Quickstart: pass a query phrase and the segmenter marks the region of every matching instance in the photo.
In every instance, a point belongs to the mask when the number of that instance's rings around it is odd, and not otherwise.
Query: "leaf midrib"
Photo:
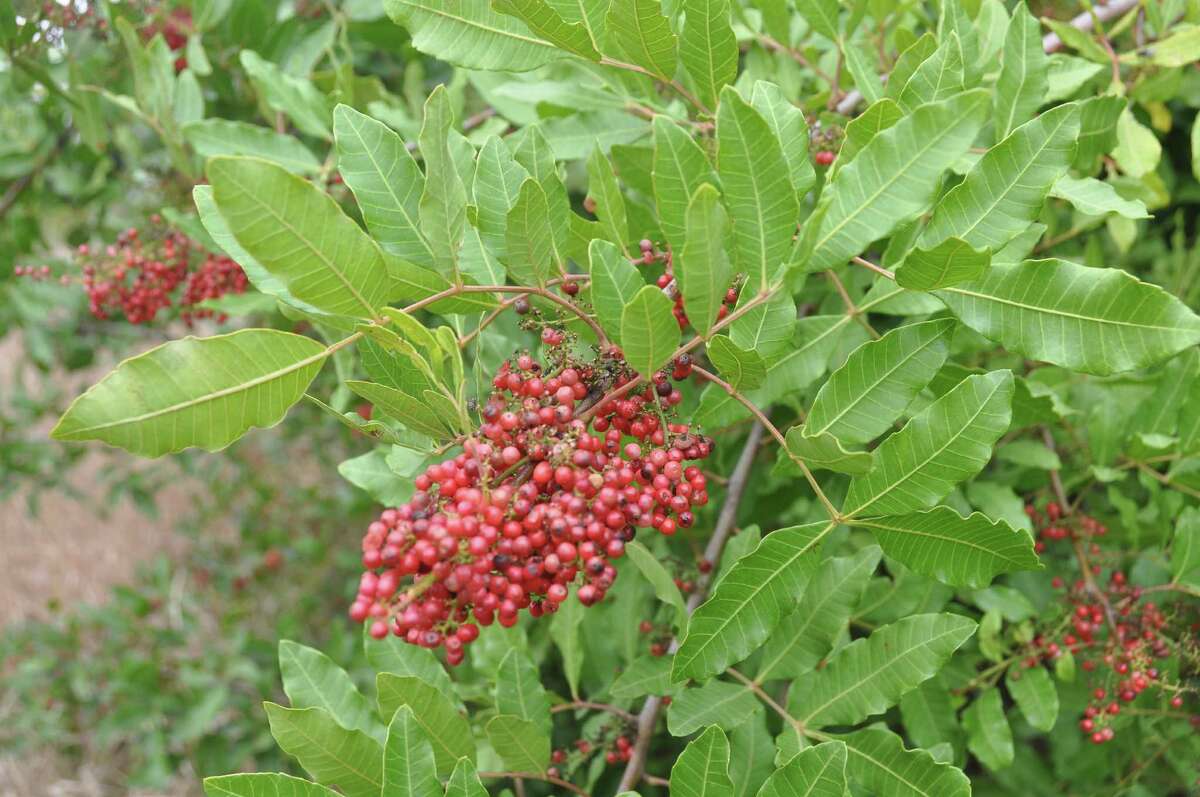
[[[527,36],[491,26],[463,17],[459,16],[410,0],[392,0],[392,2],[409,7],[417,11],[455,21],[468,27],[473,27],[494,34],[541,47],[546,47],[558,53],[559,49],[549,42],[532,36]]]

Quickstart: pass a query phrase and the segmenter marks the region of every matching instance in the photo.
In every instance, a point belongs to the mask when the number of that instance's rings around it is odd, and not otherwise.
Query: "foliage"
[[[46,56],[30,25],[0,16],[15,79],[37,82],[51,130],[73,127],[95,162],[116,148],[103,122],[117,114],[150,144],[174,225],[244,270],[249,301],[221,305],[260,327],[166,342],[121,364],[67,408],[52,435],[155,457],[192,447],[218,451],[254,428],[274,425],[304,397],[379,446],[338,470],[386,508],[362,537],[363,575],[350,608],[378,680],[364,692],[330,657],[288,641],[279,650],[288,705],[266,704],[274,739],[317,783],[345,794],[480,794],[514,779],[526,793],[763,794],[1176,793],[1196,783],[1200,479],[1198,250],[1188,208],[1200,198],[1195,144],[1200,10],[1194,3],[1114,3],[1084,12],[983,0],[919,3],[464,0],[191,4],[181,38],[160,17],[139,35],[133,15],[114,19],[127,73],[102,87]],[[322,787],[262,774],[208,779],[209,794],[323,793]]]

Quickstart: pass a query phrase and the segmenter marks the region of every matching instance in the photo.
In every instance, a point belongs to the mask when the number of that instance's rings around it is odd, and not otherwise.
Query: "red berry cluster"
[[[119,234],[116,243],[95,254],[86,244],[78,248],[78,258],[82,261],[83,285],[88,294],[90,311],[98,319],[105,320],[121,314],[132,324],[150,323],[163,310],[177,303],[184,321],[213,317],[213,311],[195,308],[198,303],[225,295],[243,293],[249,286],[245,273],[234,261],[224,256],[206,252],[182,233],[161,228],[161,218],[156,215],[152,219],[153,227],[145,232],[132,227]],[[191,265],[194,255],[204,256],[198,268],[193,270]],[[174,294],[181,284],[185,287],[176,301]]]
[[[1069,540],[1072,558],[1087,569],[1069,585],[1060,574],[1052,577],[1052,587],[1064,591],[1065,617],[1051,623],[1054,629],[1034,637],[1024,667],[1037,667],[1042,660],[1052,661],[1067,652],[1081,661],[1081,669],[1090,674],[1093,695],[1079,722],[1080,729],[1097,745],[1114,739],[1113,719],[1121,713],[1122,705],[1132,703],[1146,690],[1158,690],[1175,710],[1184,706],[1184,694],[1191,690],[1165,676],[1157,663],[1178,652],[1181,659],[1200,664],[1200,648],[1195,639],[1196,623],[1183,620],[1181,603],[1166,608],[1146,599],[1143,588],[1129,584],[1126,572],[1113,565],[1105,584],[1098,581],[1105,569],[1097,563],[1105,554],[1092,538],[1106,535],[1108,529],[1096,519],[1080,513],[1068,516],[1057,502],[1049,502],[1042,513],[1032,503],[1024,508],[1038,529],[1037,551],[1045,552],[1048,543]],[[1200,725],[1200,714],[1190,718],[1194,725]]]
[[[831,166],[836,158],[838,147],[844,135],[843,130],[837,126],[824,126],[818,121],[814,121],[810,129],[810,149],[814,151],[813,158],[816,164],[823,167]]]
[[[158,18],[143,27],[140,32],[144,40],[150,40],[157,34],[161,33],[169,49],[174,52],[182,50],[186,45],[190,34],[194,27],[191,12],[188,8],[178,7],[167,13],[158,12]],[[186,56],[181,54],[175,59],[174,66],[176,73],[182,72],[188,65]]]
[[[605,763],[611,766],[629,761],[633,751],[633,743],[624,729],[615,730],[605,727],[592,739],[583,738],[577,739],[567,748],[556,748],[551,755],[551,764],[546,773],[549,777],[560,778],[564,776],[564,769],[573,771],[578,769],[596,752],[603,750]]]
[[[663,264],[664,272],[656,279],[656,284],[674,300],[673,312],[681,329],[687,328],[689,322],[684,306],[682,295],[676,284],[672,266],[673,259],[671,250],[658,251],[650,239],[643,239],[638,243],[642,255],[640,259],[632,261],[635,265],[648,265],[658,263]],[[717,316],[717,321],[725,318],[734,308],[738,299],[738,286],[736,282],[727,289]]]
[[[576,596],[586,606],[601,600],[618,575],[611,561],[622,556],[637,527],[652,527],[667,535],[694,523],[692,508],[708,503],[705,475],[685,462],[708,457],[712,442],[679,423],[664,423],[674,392],[654,387],[615,400],[597,397],[636,378],[616,352],[608,352],[592,363],[576,362],[566,352],[564,332],[547,327],[543,335],[555,365],[545,369],[526,353],[503,364],[492,383],[494,390],[481,407],[482,424],[463,444],[462,454],[431,466],[414,480],[416,491],[409,503],[385,510],[368,529],[362,543],[364,573],[349,615],[357,622],[370,621],[370,634],[379,639],[391,632],[413,644],[430,648],[445,647],[449,664],[462,662],[465,647],[479,635],[478,625],[514,625],[522,608],[535,617],[555,611],[568,596],[568,586],[581,580]]]

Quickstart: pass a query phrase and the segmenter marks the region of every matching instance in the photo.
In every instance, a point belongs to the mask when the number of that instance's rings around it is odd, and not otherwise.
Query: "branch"
[[[731,397],[746,407],[762,426],[768,430],[789,458],[798,465],[815,494],[822,504],[827,514],[832,520],[840,519],[839,513],[822,490],[811,471],[803,460],[791,452],[782,433],[773,424],[761,409],[729,384],[714,374],[697,365],[693,365],[693,372],[721,388]]]
[[[660,82],[669,87],[705,115],[712,116],[712,111],[705,106],[697,97],[690,92],[680,83],[674,80],[667,80],[656,74],[638,65],[613,59],[607,56],[602,56],[599,63],[604,66],[609,66],[641,74]]]
[[[735,523],[739,505],[748,482],[751,469],[764,429],[761,425],[755,424],[750,431],[729,481],[726,496],[712,534],[705,548],[704,557],[714,565],[708,574],[701,574],[696,589],[688,599],[686,607],[689,614],[696,609],[705,597],[712,578],[716,571],[727,539]],[[618,792],[633,789],[642,778],[650,744],[662,705],[662,696],[649,696],[645,702],[638,716],[637,735],[630,758],[621,779]],[[672,640],[669,652],[674,653],[678,648],[678,640]]]
[[[558,777],[548,775],[544,773],[508,771],[482,771],[477,773],[480,778],[489,779],[511,778],[517,780],[525,779],[542,781],[554,784],[582,797],[590,797],[589,793],[571,782]]]
[[[609,704],[586,701],[572,701],[551,706],[551,714],[574,710],[589,710],[606,711],[630,723],[636,722],[637,718],[634,714],[618,707]]]

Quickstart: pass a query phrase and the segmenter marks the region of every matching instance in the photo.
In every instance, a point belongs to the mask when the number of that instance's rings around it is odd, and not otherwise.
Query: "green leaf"
[[[613,243],[599,239],[592,239],[588,246],[591,296],[601,328],[615,341],[621,341],[621,322],[624,308],[632,302],[639,289],[647,286],[638,271]]]
[[[613,697],[620,700],[628,700],[647,695],[668,695],[674,690],[670,679],[671,659],[646,655],[634,660],[620,672],[610,688]]]
[[[991,251],[986,248],[976,249],[958,237],[950,237],[930,248],[917,247],[908,253],[895,272],[895,278],[898,285],[909,290],[929,291],[980,278],[989,267],[992,258]]]
[[[289,116],[302,132],[326,140],[331,140],[331,118],[329,104],[324,94],[309,80],[285,73],[278,65],[263,58],[252,50],[242,50],[239,54],[239,62],[262,99],[271,109]]]
[[[1140,199],[1125,199],[1118,194],[1111,184],[1090,177],[1078,178],[1064,175],[1056,181],[1049,195],[1069,201],[1081,213],[1094,216],[1102,216],[1113,213],[1129,219],[1139,219],[1150,218],[1145,205]]]
[[[206,119],[191,122],[183,126],[182,131],[189,144],[203,158],[226,155],[235,156],[252,156],[274,162],[297,174],[312,174],[319,171],[321,164],[313,153],[294,137],[276,132],[268,128],[237,121],[221,119]]]
[[[480,779],[473,763],[465,758],[458,761],[446,785],[445,797],[488,797],[488,793]]]
[[[839,0],[809,0],[811,1],[796,3],[796,9],[812,29],[833,42],[838,42],[840,37],[839,12]]]
[[[426,797],[442,791],[435,768],[433,750],[412,709],[403,705],[396,712],[389,725],[383,758],[383,784],[381,793],[397,797]]]
[[[688,615],[683,597],[671,574],[650,550],[637,541],[630,541],[625,548],[626,554],[641,573],[653,587],[657,598],[673,607],[676,612],[676,627],[681,637],[686,629]]]
[[[202,782],[206,797],[336,797],[337,793],[321,785],[288,775],[275,773],[253,773],[208,777]]]
[[[729,776],[730,747],[726,737],[719,727],[711,726],[689,744],[676,760],[671,769],[669,790],[672,797],[733,797],[733,783]]]
[[[978,512],[964,518],[949,506],[939,506],[927,511],[863,521],[851,521],[853,525],[869,529],[874,535],[887,556],[904,564],[917,572],[954,586],[985,587],[997,574],[1021,570],[1036,570],[1042,567],[1033,547],[1033,541],[1026,531],[1013,528],[1001,520],[993,521]]]
[[[466,189],[450,150],[450,137],[454,127],[454,114],[449,96],[444,85],[438,85],[430,95],[424,105],[424,117],[419,136],[419,144],[426,171],[424,187],[418,205],[420,226],[433,254],[433,269],[448,278],[456,281],[459,271],[459,255],[466,229]]]
[[[505,254],[504,263],[509,273],[518,284],[542,287],[549,278],[556,257],[554,235],[549,216],[550,211],[546,194],[537,181],[527,177],[521,185],[517,201],[507,214]]]
[[[822,199],[823,210],[813,214],[806,226],[813,229],[813,247],[806,269],[810,271],[838,266],[865,249],[873,241],[884,236],[926,209],[936,190],[942,173],[969,149],[983,123],[988,108],[986,91],[976,90],[963,93],[943,102],[927,104],[875,135],[853,160],[839,169]]]
[[[850,73],[858,90],[869,105],[875,103],[883,97],[884,89],[880,77],[876,73],[874,59],[870,57],[867,49],[856,46],[844,47],[843,52],[847,69]]]
[[[302,395],[329,355],[326,347],[310,338],[274,330],[250,329],[207,338],[183,337],[126,360],[86,392],[75,399],[51,432],[53,438],[66,441],[99,440],[142,456],[154,457],[196,446],[212,452],[222,449],[254,427],[273,427]]]
[[[611,0],[607,17],[607,28],[610,41],[628,60],[664,81],[672,81],[676,70],[677,39],[663,13],[659,0]]]
[[[209,161],[207,173],[219,211],[240,245],[262,266],[285,283],[291,294],[325,312],[370,320],[389,298],[393,288],[381,252],[373,241],[341,210],[336,201],[312,184],[274,164],[254,158],[217,157]]]
[[[522,183],[529,175],[515,159],[503,141],[498,136],[489,136],[478,154],[472,189],[472,198],[476,209],[474,223],[487,249],[502,261],[506,259],[506,234],[508,213],[517,201]]]
[[[424,267],[433,267],[434,253],[420,232],[420,200],[425,188],[425,177],[400,137],[388,126],[342,103],[334,110],[334,128],[339,172],[353,193],[368,228],[384,250]]]
[[[869,106],[864,112],[847,123],[845,129],[845,136],[832,169],[834,173],[853,159],[876,135],[900,121],[905,115],[902,109],[891,99],[883,98]]]
[[[972,247],[998,250],[1035,220],[1050,189],[1066,171],[1071,161],[1075,139],[1079,131],[1079,113],[1076,105],[1064,105],[1053,109],[1020,126],[1001,142],[986,152],[961,182],[941,198],[919,240],[920,247],[929,248],[951,237],[960,238]]]
[[[1110,95],[1102,95],[1080,101],[1080,130],[1073,162],[1074,167],[1088,174],[1095,173],[1099,157],[1111,152],[1118,142],[1118,125],[1124,114],[1128,101],[1125,97]]]
[[[373,735],[381,729],[367,700],[358,690],[346,672],[320,651],[288,640],[281,640],[279,644],[279,661],[284,690],[294,708],[323,708],[343,727],[349,730],[360,730]]]
[[[1015,440],[1000,447],[995,451],[997,459],[1015,464],[1024,467],[1038,468],[1044,470],[1058,470],[1062,468],[1062,463],[1057,454],[1040,442],[1033,440]]]
[[[832,373],[815,398],[804,427],[804,435],[814,437],[827,433],[847,443],[866,443],[886,431],[941,368],[949,351],[949,340],[956,325],[952,319],[942,319],[898,327],[877,340],[867,342],[851,353],[844,364]]]
[[[687,207],[685,243],[674,263],[674,274],[684,301],[684,307],[691,324],[701,336],[706,336],[715,322],[733,278],[733,271],[724,247],[728,229],[728,220],[716,189],[708,184],[703,184],[694,193]]]
[[[512,715],[502,714],[492,718],[486,725],[486,734],[493,747],[508,768],[514,771],[543,772],[549,764],[551,749],[550,737],[535,724]]]
[[[589,181],[588,195],[595,201],[595,214],[609,237],[625,251],[626,243],[629,239],[629,228],[624,200],[612,164],[599,147],[595,147],[588,159],[587,166]]]
[[[502,714],[511,715],[536,724],[540,727],[549,724],[550,714],[548,697],[539,677],[537,668],[524,651],[515,648],[506,653],[496,670],[496,687],[495,700],[497,711]]]
[[[993,687],[980,693],[963,713],[962,723],[967,735],[967,747],[988,769],[997,770],[1008,766],[1013,762],[1014,750],[1011,729],[1005,716],[1002,699],[998,688]]]
[[[1034,116],[1046,96],[1048,85],[1049,60],[1043,48],[1039,23],[1028,11],[1023,1],[1014,10],[1005,38],[1001,71],[996,84],[994,120],[997,140],[1003,140],[1008,134]]]
[[[788,711],[807,727],[856,724],[893,706],[902,695],[935,674],[945,662],[975,631],[976,623],[968,618],[951,614],[919,614],[877,629],[868,637],[855,640],[832,656],[823,668],[806,677],[804,690],[793,690]]]
[[[773,736],[768,728],[766,712],[759,712],[733,730],[730,735],[730,777],[734,786],[733,797],[753,797],[775,768],[774,762],[776,746]]]
[[[927,31],[911,44],[902,50],[889,75],[884,95],[891,100],[897,100],[914,73],[937,49],[938,41],[933,32]]]
[[[855,478],[850,484],[843,510],[846,515],[897,515],[931,506],[943,497],[958,483],[977,474],[991,458],[993,444],[1010,426],[1013,383],[1011,372],[998,371],[968,377],[910,421],[903,429],[887,438],[875,451],[875,469],[865,476]]]
[[[928,58],[917,67],[896,99],[902,109],[910,113],[922,104],[945,101],[964,89],[964,66],[962,46],[956,33],[951,33]]]
[[[800,209],[790,179],[790,169],[776,134],[755,108],[743,100],[733,87],[726,87],[722,92],[717,115],[717,134],[718,171],[732,223],[735,258],[738,270],[748,274],[747,290],[753,294],[768,286],[776,271],[788,259]]]
[[[390,673],[401,676],[413,676],[426,683],[434,686],[452,701],[456,701],[454,687],[442,665],[431,650],[411,645],[397,637],[390,635],[381,640],[376,640],[369,635],[368,628],[364,627],[363,642],[366,659],[372,668],[379,673]]]
[[[787,450],[780,457],[780,463],[790,462],[792,457],[800,459],[811,469],[823,469],[856,476],[864,475],[870,471],[873,465],[873,456],[870,452],[847,450],[838,438],[826,431],[810,436],[799,425],[789,430],[786,436]]]
[[[993,265],[983,279],[939,291],[937,295],[962,322],[1015,353],[1086,373],[1105,375],[1147,367],[1200,342],[1200,319],[1177,298],[1118,269],[1085,267],[1065,260],[1049,259],[1009,266]]]
[[[562,659],[563,671],[568,683],[572,697],[579,698],[579,683],[583,667],[585,655],[584,642],[581,631],[581,624],[585,618],[584,611],[585,607],[577,600],[569,600],[560,604],[550,624],[550,635],[559,651]]]
[[[737,41],[732,27],[728,0],[683,0],[684,21],[679,40],[679,58],[696,88],[700,101],[710,108],[714,108],[722,88],[736,80],[739,56]]]
[[[437,440],[445,440],[453,437],[440,416],[424,399],[384,385],[363,381],[349,380],[344,383],[350,390],[373,404],[378,410],[402,423],[409,429]],[[446,402],[446,398],[442,396],[439,401]]]
[[[952,701],[952,696],[942,676],[938,675],[926,681],[902,697],[899,705],[906,735],[919,747],[929,748],[942,743],[949,743],[957,752],[961,747],[961,731]]]
[[[802,751],[793,757],[769,778],[758,793],[757,797],[844,797],[847,787],[845,770],[848,756],[846,744],[838,739],[820,744]]]
[[[689,687],[675,694],[668,710],[667,723],[670,733],[675,736],[686,736],[707,725],[715,725],[725,730],[731,730],[746,721],[760,706],[754,694],[743,685],[714,679],[701,686]]]
[[[380,714],[389,721],[401,707],[406,706],[411,709],[413,719],[430,742],[438,774],[444,776],[452,770],[459,759],[474,760],[475,746],[467,720],[441,690],[415,677],[394,675],[390,673],[379,673],[376,682]]]
[[[525,24],[515,18],[492,11],[489,0],[384,0],[383,6],[390,18],[408,30],[412,37],[412,46],[421,52],[452,64],[469,69],[510,71],[517,72],[531,70],[565,56],[564,52],[551,43],[533,34]]]
[[[834,527],[832,523],[819,522],[777,530],[768,534],[754,551],[738,560],[720,581],[707,600],[696,609],[689,622],[688,630],[673,661],[672,679],[677,681],[689,678],[702,680],[722,672],[731,665],[743,659],[767,639],[784,615],[791,612],[817,563],[816,556],[808,556]]]
[[[289,709],[267,701],[265,705],[272,734],[281,749],[298,760],[301,766],[320,783],[336,786],[347,797],[377,797],[383,785],[383,747],[364,732],[343,729],[329,713],[319,708]]]
[[[928,752],[921,750],[906,750],[899,736],[887,730],[865,729],[839,738],[848,746],[847,773],[852,780],[861,784],[871,793],[884,797],[971,797],[971,783],[962,771],[950,765],[937,763]]]
[[[716,174],[704,151],[686,131],[668,117],[660,115],[653,119],[654,150],[652,174],[655,200],[663,233],[676,251],[681,251],[685,243],[686,218],[690,202],[696,191],[706,183],[713,185],[718,183]]]
[[[673,314],[673,303],[660,289],[652,285],[644,285],[625,306],[621,318],[621,342],[626,361],[641,375],[648,377],[668,362],[680,342],[680,328]]]
[[[832,558],[823,562],[813,576],[795,610],[780,623],[763,648],[756,678],[757,683],[800,676],[812,670],[826,655],[847,624],[881,558],[882,552],[877,546],[867,546],[852,556]]]
[[[1010,667],[1007,672],[1005,682],[1008,691],[1031,726],[1043,732],[1052,731],[1057,719],[1059,710],[1059,700],[1057,690],[1046,669],[1039,666],[1031,669]]]
[[[755,351],[771,366],[786,356],[791,346],[797,321],[797,313],[794,301],[786,291],[778,291],[766,302],[758,305],[736,319],[729,328],[729,338],[741,349]],[[751,291],[743,289],[739,303],[739,308],[754,297]]]
[[[546,0],[492,0],[492,7],[497,11],[519,19],[525,23],[535,35],[568,52],[588,60],[599,61],[600,55],[593,43],[590,32],[582,22],[567,23]]]
[[[726,336],[718,335],[710,339],[706,345],[706,352],[713,363],[730,384],[736,389],[752,389],[761,385],[767,374],[766,363],[756,351],[743,349],[736,345]]]
[[[811,189],[815,181],[815,173],[809,154],[809,132],[803,111],[792,103],[778,85],[764,81],[756,81],[752,93],[752,104],[771,128],[782,147],[782,152],[789,166],[790,178],[794,192],[801,198]]]
[[[1200,510],[1194,507],[1188,507],[1182,511],[1176,520],[1170,553],[1170,567],[1173,581],[1200,585],[1200,551]]]

